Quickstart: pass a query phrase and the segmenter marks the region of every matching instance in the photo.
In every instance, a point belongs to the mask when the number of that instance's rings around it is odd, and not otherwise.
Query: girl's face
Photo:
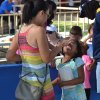
[[[69,39],[68,41],[63,48],[63,53],[66,55],[68,55],[72,57],[77,53],[77,45],[75,39]]]

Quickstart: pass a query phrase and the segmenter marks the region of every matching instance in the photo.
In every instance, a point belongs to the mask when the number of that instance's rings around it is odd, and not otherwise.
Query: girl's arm
[[[55,46],[54,46],[48,42],[49,46],[49,50],[50,48],[51,50],[55,48]]]
[[[94,34],[90,34],[88,32],[87,38],[86,36],[83,40],[84,44],[85,42],[86,44],[87,40],[91,39],[93,35]]]
[[[61,82],[60,80],[59,85],[61,87],[66,86],[70,86],[80,84],[84,82],[84,73],[83,66],[82,64],[79,68],[78,66],[78,78],[72,79],[74,80],[65,81]]]
[[[95,62],[94,58],[91,64],[87,66],[87,70],[91,70],[93,67],[95,63]]]
[[[16,61],[21,61],[21,59],[20,55],[17,55],[16,52],[18,49],[18,33],[16,33],[10,46],[8,50],[6,55],[6,59],[9,61],[15,62]]]

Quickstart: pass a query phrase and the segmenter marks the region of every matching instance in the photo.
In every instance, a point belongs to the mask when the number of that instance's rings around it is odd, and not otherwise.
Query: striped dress
[[[53,96],[54,96],[53,88],[51,82],[49,69],[43,61],[41,57],[39,52],[39,48],[31,46],[28,43],[26,37],[28,33],[28,31],[22,33],[19,33],[18,39],[18,42],[21,53],[20,56],[21,54],[22,62],[22,71],[21,75],[22,79],[23,80],[27,82],[32,86],[39,87],[43,87],[43,96],[49,96],[49,98]],[[46,100],[50,100],[52,99],[48,99]]]

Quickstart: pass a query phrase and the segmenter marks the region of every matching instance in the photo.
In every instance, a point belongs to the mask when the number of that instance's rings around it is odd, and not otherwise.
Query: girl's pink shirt
[[[84,85],[84,88],[91,88],[90,81],[89,83],[90,77],[90,72],[87,68],[87,66],[91,64],[92,62],[91,58],[87,55],[83,55],[82,58],[82,59],[84,62],[84,71],[85,77],[83,85]]]

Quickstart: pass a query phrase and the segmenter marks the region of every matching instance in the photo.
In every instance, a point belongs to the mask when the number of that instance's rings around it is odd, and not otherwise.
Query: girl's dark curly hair
[[[77,39],[76,41],[77,47],[77,52],[74,56],[74,58],[78,57],[82,57],[83,54],[82,51],[81,41],[80,43]]]
[[[82,43],[80,41],[76,40],[75,39],[75,43],[77,44],[77,52],[73,57],[73,58],[82,57],[83,53],[82,52]],[[62,55],[65,55],[63,51],[63,47],[62,50]],[[69,39],[70,39],[70,37],[66,38]]]

